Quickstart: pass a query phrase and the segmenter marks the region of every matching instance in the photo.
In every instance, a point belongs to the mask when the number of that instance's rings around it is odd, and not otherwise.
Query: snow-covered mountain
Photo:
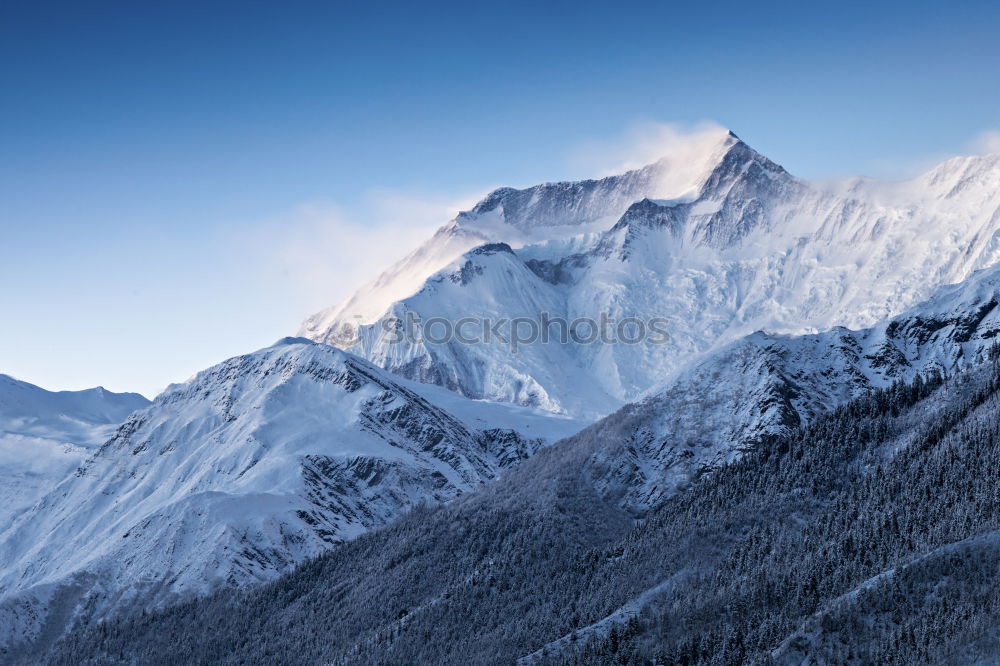
[[[0,402],[0,420],[21,451],[31,438],[80,446],[45,458],[43,478],[62,482],[16,490],[33,508],[0,523],[0,645],[58,635],[77,617],[101,617],[132,604],[157,605],[231,585],[267,581],[334,546],[390,522],[420,502],[446,502],[495,478],[546,446],[607,415],[560,447],[547,464],[582,470],[586,494],[626,524],[704,473],[734,459],[762,437],[783,433],[871,389],[957,369],[991,354],[1000,323],[1000,156],[951,160],[910,182],[817,184],[799,180],[728,132],[721,132],[694,152],[601,180],[499,189],[440,229],[433,238],[347,301],[306,321],[300,337],[221,363],[162,393],[153,404],[95,393],[63,409],[42,394],[0,388],[19,399]],[[613,337],[623,335],[616,325],[630,318],[658,337],[631,342],[609,340],[564,344],[571,322],[610,322]],[[400,336],[400,326],[411,317],[467,328],[441,343]],[[514,344],[505,322],[535,322],[549,337]],[[531,464],[517,473],[548,475],[553,468]]]
[[[499,189],[443,227],[427,244],[341,305],[307,319],[300,334],[341,346],[403,376],[441,385],[471,397],[507,401],[594,418],[638,398],[700,354],[757,330],[793,333],[871,325],[929,297],[937,286],[958,282],[1000,260],[1000,156],[955,158],[912,180],[892,183],[858,179],[833,184],[799,180],[725,131],[701,148],[699,160],[663,160],[643,169],[597,181],[546,184],[523,190]],[[570,323],[578,319],[664,318],[668,339],[661,344],[563,344],[538,342],[521,346],[515,355],[503,340],[469,344],[398,340],[394,323],[412,313],[424,322],[440,317],[453,322],[469,317],[494,321],[525,316],[537,321],[541,312]]]
[[[133,411],[149,405],[149,401],[139,394],[110,392],[101,387],[79,391],[52,392],[0,373],[0,529],[15,515],[30,506],[48,490],[75,469],[89,452],[108,438],[116,426]]]
[[[870,328],[855,330],[839,327],[820,333],[795,336],[756,332],[707,355],[641,401],[629,405],[592,428],[595,438],[619,443],[603,447],[591,460],[591,477],[602,492],[620,497],[624,506],[640,512],[710,470],[731,461],[764,436],[786,434],[824,412],[873,390],[936,375],[946,377],[994,355],[1000,329],[1000,266],[979,271],[963,283],[940,287],[932,298]]]
[[[440,388],[402,380],[338,349],[291,337],[271,347],[228,360],[166,390],[147,408],[133,413],[93,455],[0,535],[0,622],[3,643],[61,630],[77,611],[97,616],[130,600],[152,603],[204,592],[226,585],[268,580],[335,544],[389,521],[418,502],[445,502],[493,478],[545,445],[580,429],[572,419],[508,404],[476,403]]]
[[[518,247],[538,242],[571,240],[586,232],[600,233],[612,225],[635,202],[647,197],[670,199],[692,197],[735,139],[727,131],[707,134],[689,149],[675,155],[668,155],[645,167],[600,179],[571,182],[546,183],[520,190],[506,187],[493,191],[470,211],[462,212],[439,229],[432,238],[342,303],[309,317],[303,325],[301,334],[319,341],[334,342],[339,339],[342,325],[371,324],[379,319],[392,304],[415,293],[427,278],[452,263],[465,252],[485,243],[502,242]]]

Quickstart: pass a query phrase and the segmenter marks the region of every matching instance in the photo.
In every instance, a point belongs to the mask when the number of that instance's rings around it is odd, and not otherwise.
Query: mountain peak
[[[694,198],[719,166],[736,148],[756,155],[736,134],[724,127],[683,137],[675,137],[646,152],[660,155],[656,160],[637,167],[623,166],[620,173],[597,179],[549,182],[522,189],[503,187],[493,190],[469,211],[460,213],[456,220],[457,224],[473,229],[488,231],[498,222],[531,235],[528,240],[545,240],[560,228],[572,234],[588,231],[602,231],[610,227],[634,202],[647,198],[660,200]]]

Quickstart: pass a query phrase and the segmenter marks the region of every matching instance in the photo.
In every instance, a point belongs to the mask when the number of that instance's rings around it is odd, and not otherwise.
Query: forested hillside
[[[761,441],[738,461],[706,475],[641,518],[625,514],[611,499],[598,498],[581,462],[609,443],[609,426],[587,430],[544,451],[486,490],[443,507],[420,507],[396,523],[345,544],[271,584],[238,593],[228,591],[152,614],[138,613],[103,624],[77,627],[47,658],[53,664],[164,663],[261,664],[507,664],[515,662],[549,664],[920,663],[965,662],[993,654],[988,632],[1000,623],[1000,540],[993,535],[1000,527],[1000,367],[995,359],[949,379],[931,376],[874,393],[820,417],[789,436]],[[630,418],[611,419],[621,438],[628,438]]]

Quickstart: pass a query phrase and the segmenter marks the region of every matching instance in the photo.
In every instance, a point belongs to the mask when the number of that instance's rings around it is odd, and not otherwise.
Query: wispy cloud
[[[260,274],[265,281],[276,280],[280,289],[301,308],[303,318],[314,311],[333,305],[350,295],[359,285],[377,276],[380,272],[418,246],[461,210],[468,209],[480,198],[482,193],[463,196],[418,193],[385,189],[371,189],[360,205],[349,208],[333,202],[313,202],[304,204],[279,219],[268,220],[238,232],[244,240],[243,250],[260,257]]]
[[[995,154],[1000,153],[1000,130],[988,130],[979,134],[970,144],[970,149],[977,154]]]
[[[669,123],[646,122],[635,124],[622,134],[609,140],[589,141],[581,145],[572,155],[578,170],[585,170],[589,176],[618,174],[660,161],[664,167],[657,172],[659,180],[654,191],[656,197],[670,199],[694,196],[707,175],[721,157],[728,131],[717,123],[705,121],[692,126]]]
[[[690,156],[699,156],[725,136],[727,129],[714,122],[704,121],[691,126],[672,123],[642,122],[635,124],[621,134],[610,139],[586,141],[573,152],[572,159],[577,167],[590,169],[592,173],[602,175],[618,173],[646,165],[665,157],[681,163]]]

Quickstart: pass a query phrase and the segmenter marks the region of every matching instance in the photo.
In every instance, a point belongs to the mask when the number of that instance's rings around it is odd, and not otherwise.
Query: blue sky
[[[976,138],[1000,127],[1000,9],[992,3],[501,3],[268,2],[84,3],[8,2],[0,11],[0,343],[0,371],[53,389],[104,386],[149,394],[227,356],[255,349],[291,332],[310,311],[332,304],[493,185],[583,177],[606,170],[600,161],[629,148],[638,129],[656,123],[720,122],[797,175],[822,178],[855,173],[892,177],[908,175],[942,157],[977,150]]]

